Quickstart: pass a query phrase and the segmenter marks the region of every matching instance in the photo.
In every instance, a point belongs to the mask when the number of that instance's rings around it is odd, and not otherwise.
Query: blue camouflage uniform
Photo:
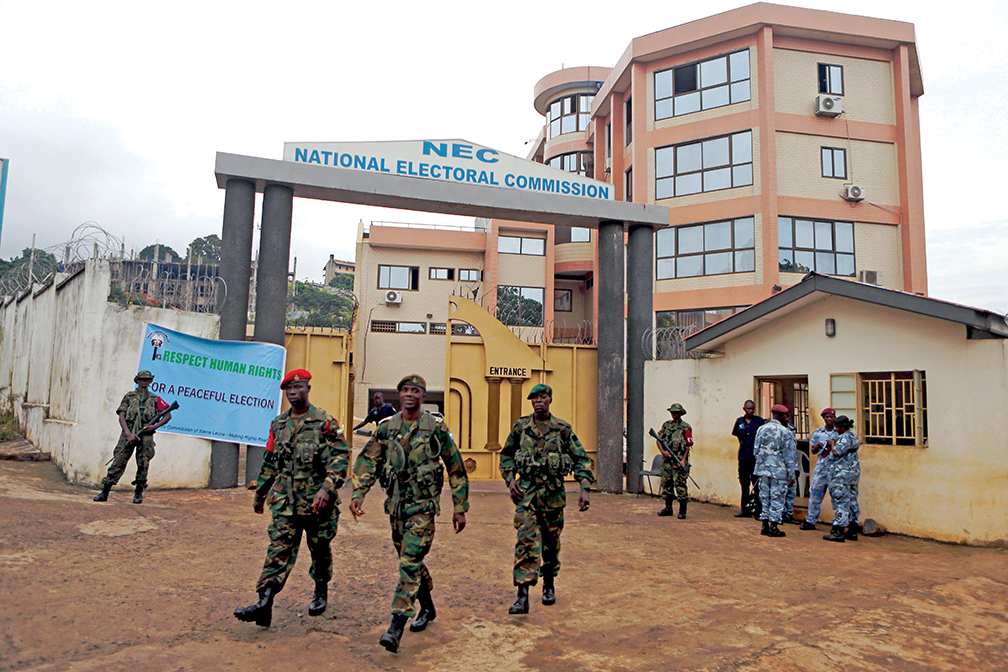
[[[788,483],[797,467],[796,446],[795,439],[785,426],[775,419],[760,427],[756,435],[754,452],[756,459],[754,474],[760,478],[759,488],[762,507],[760,519],[775,523],[781,523],[784,504]]]
[[[853,520],[852,515],[856,498],[854,493],[860,478],[860,463],[857,451],[861,443],[852,429],[847,429],[837,440],[835,447],[831,453],[833,457],[829,462],[829,490],[834,511],[834,519],[832,525],[836,527],[845,527]]]
[[[783,513],[789,518],[793,518],[794,505],[798,492],[800,486],[799,481],[800,469],[797,462],[797,451],[796,453],[796,465],[793,472],[794,479],[794,483],[790,484],[786,491]],[[786,427],[796,441],[796,427],[789,422]]]
[[[814,430],[810,442],[812,451],[819,455],[814,468],[810,488],[808,511],[806,518],[806,522],[813,524],[817,523],[821,510],[821,504],[828,486],[829,465],[833,458],[832,452],[824,457],[821,452],[829,440],[836,440],[840,437],[835,429],[829,430],[823,427]]]

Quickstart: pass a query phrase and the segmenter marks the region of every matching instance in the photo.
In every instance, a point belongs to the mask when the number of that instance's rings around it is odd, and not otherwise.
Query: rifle
[[[652,427],[649,431],[650,436],[654,437],[660,448],[664,449],[664,451],[671,455],[673,459],[677,462],[682,470],[686,472],[687,477],[692,481],[695,487],[699,488],[698,484],[689,473],[687,467],[679,457],[675,453],[671,451],[662,439],[658,435]]]
[[[175,401],[166,409],[158,413],[148,424],[155,424],[158,422],[174,410],[176,410],[180,407],[177,401]],[[139,444],[141,437],[154,434],[156,430],[151,430],[145,431],[141,429],[135,432],[137,440],[126,444],[130,446],[135,446]],[[106,466],[111,463],[114,458],[114,453],[113,456],[106,464]]]

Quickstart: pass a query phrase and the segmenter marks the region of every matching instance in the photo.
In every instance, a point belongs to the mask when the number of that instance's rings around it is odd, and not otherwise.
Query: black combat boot
[[[672,498],[665,498],[665,508],[658,512],[658,516],[670,516],[674,515],[673,505],[674,499]]]
[[[543,576],[543,585],[542,604],[549,606],[555,604],[556,600],[554,577],[552,576]]]
[[[793,524],[797,525],[799,521],[795,519],[792,514],[785,513],[782,517],[782,523]]]
[[[112,485],[103,485],[101,492],[96,495],[93,499],[93,501],[98,502],[107,502]]]
[[[785,537],[787,533],[778,528],[778,524],[775,522],[769,522],[769,528],[767,536],[774,537]]]
[[[831,528],[831,532],[823,537],[825,540],[843,543],[845,541],[844,528],[841,526],[833,525]]]
[[[236,608],[234,615],[237,619],[246,622],[253,622],[262,627],[269,627],[271,622],[273,601],[275,593],[271,585],[258,590],[259,600],[257,603],[244,607],[240,607]]]
[[[390,652],[395,653],[398,649],[408,617],[403,615],[393,615],[389,628],[380,638],[380,644]]]
[[[328,586],[327,582],[320,582],[316,581],[313,598],[309,605],[308,612],[309,616],[318,616],[325,612],[327,605],[327,590]]]
[[[516,602],[509,608],[508,613],[511,614],[525,614],[529,613],[529,584],[518,585]]]
[[[770,524],[768,520],[763,520],[762,523],[761,535],[766,536],[770,536],[769,534],[770,528]]]
[[[424,630],[428,625],[432,621],[436,618],[436,611],[429,588],[422,584],[417,595],[417,600],[420,606],[420,610],[409,627],[410,632],[419,632]]]
[[[799,530],[806,530],[804,531],[812,530],[816,530],[816,524],[811,522],[806,519],[800,526]]]
[[[132,503],[139,504],[143,502],[143,493],[144,487],[140,485],[136,485]]]
[[[678,519],[684,519],[688,516],[686,514],[687,510],[688,500],[680,500],[679,503],[679,508]]]
[[[845,536],[846,540],[857,541],[858,539],[858,526],[856,522],[851,522],[848,526]]]

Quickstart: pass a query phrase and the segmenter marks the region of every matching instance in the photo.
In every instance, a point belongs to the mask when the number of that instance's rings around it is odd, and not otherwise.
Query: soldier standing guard
[[[827,444],[826,451],[834,456],[829,465],[829,490],[834,513],[834,518],[830,534],[823,537],[828,541],[843,542],[847,539],[857,541],[857,527],[856,514],[852,513],[856,504],[856,490],[860,476],[860,464],[858,453],[860,443],[856,434],[852,430],[853,423],[846,415],[840,415],[835,422],[839,438]],[[846,525],[847,529],[846,535],[844,529]]]
[[[821,412],[825,427],[815,429],[811,437],[810,446],[811,453],[818,455],[811,480],[807,513],[805,520],[800,526],[800,530],[814,530],[820,514],[822,501],[828,486],[828,478],[830,458],[827,446],[831,439],[834,443],[839,436],[835,428],[835,409],[828,407]]]
[[[663,450],[662,485],[662,494],[665,500],[665,508],[658,513],[659,516],[674,516],[673,503],[674,499],[679,501],[678,519],[686,519],[688,500],[687,479],[690,469],[689,456],[693,442],[691,425],[681,420],[687,412],[680,403],[674,403],[667,409],[672,417],[662,425],[659,435],[670,453]]]
[[[756,463],[754,474],[760,477],[759,490],[761,505],[762,535],[773,537],[783,537],[787,534],[777,527],[781,523],[786,492],[797,466],[796,445],[793,435],[782,423],[787,419],[788,409],[785,405],[773,405],[771,410],[772,420],[758,428],[755,441],[755,451]]]
[[[263,569],[256,586],[259,601],[247,607],[238,607],[233,614],[237,619],[266,627],[270,625],[274,598],[282,589],[296,561],[303,533],[307,533],[307,542],[312,561],[309,573],[316,586],[307,612],[313,616],[321,615],[327,607],[327,587],[332,575],[331,543],[337,532],[340,500],[337,491],[343,485],[349,464],[349,450],[338,422],[323,410],[308,402],[311,375],[307,370],[298,369],[288,373],[280,384],[291,407],[272,421],[266,452],[257,485],[253,507],[254,512],[262,515],[268,492],[272,519],[269,529],[270,540]]]
[[[516,506],[514,525],[517,530],[513,576],[514,583],[517,587],[517,600],[509,609],[509,614],[526,614],[529,610],[529,587],[536,584],[539,575],[543,580],[542,604],[551,605],[556,602],[554,578],[559,571],[560,535],[564,526],[564,508],[566,501],[564,478],[572,471],[580,483],[579,510],[586,511],[589,507],[589,487],[595,480],[590,464],[590,460],[570,424],[552,415],[549,410],[552,399],[552,388],[541,383],[534,386],[527,397],[532,401],[534,413],[520,418],[514,425],[501,452],[499,468]]]
[[[399,557],[399,579],[392,602],[390,628],[380,637],[380,644],[391,652],[397,652],[407,619],[415,614],[414,602],[420,602],[420,611],[409,627],[411,632],[423,631],[436,616],[432,595],[433,581],[424,559],[430,550],[435,530],[435,518],[440,512],[440,495],[444,480],[442,462],[447,469],[453,504],[453,526],[457,534],[465,528],[468,506],[468,476],[460,453],[446,424],[420,408],[426,396],[426,382],[420,375],[412,374],[403,378],[397,386],[402,410],[381,423],[355,462],[353,472],[354,487],[350,509],[355,518],[364,515],[362,504],[367,493],[377,480],[388,495],[383,508],[389,516],[392,540]]]
[[[121,478],[135,447],[137,465],[136,478],[132,483],[135,487],[133,503],[138,504],[143,502],[143,491],[147,486],[148,464],[155,454],[155,444],[152,433],[171,420],[171,413],[167,412],[157,421],[157,416],[168,409],[169,405],[158,396],[148,391],[148,387],[154,379],[154,375],[148,370],[140,370],[135,377],[136,389],[125,394],[117,411],[121,433],[113,454],[113,460],[102,483],[102,491],[93,498],[97,502],[106,502],[111,489]]]

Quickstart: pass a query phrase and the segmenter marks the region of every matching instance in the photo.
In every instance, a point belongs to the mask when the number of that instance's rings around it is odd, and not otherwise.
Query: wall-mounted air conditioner
[[[876,285],[882,285],[882,272],[875,270],[860,270],[858,276],[860,282]]]
[[[846,185],[843,197],[846,201],[858,202],[864,200],[865,196],[865,191],[863,187],[856,185]]]
[[[395,304],[401,304],[403,299],[403,293],[399,291],[390,290],[386,292],[385,301],[386,305]]]
[[[829,117],[836,117],[842,113],[842,99],[838,97],[825,95],[818,95],[815,100],[815,112],[816,116]]]

